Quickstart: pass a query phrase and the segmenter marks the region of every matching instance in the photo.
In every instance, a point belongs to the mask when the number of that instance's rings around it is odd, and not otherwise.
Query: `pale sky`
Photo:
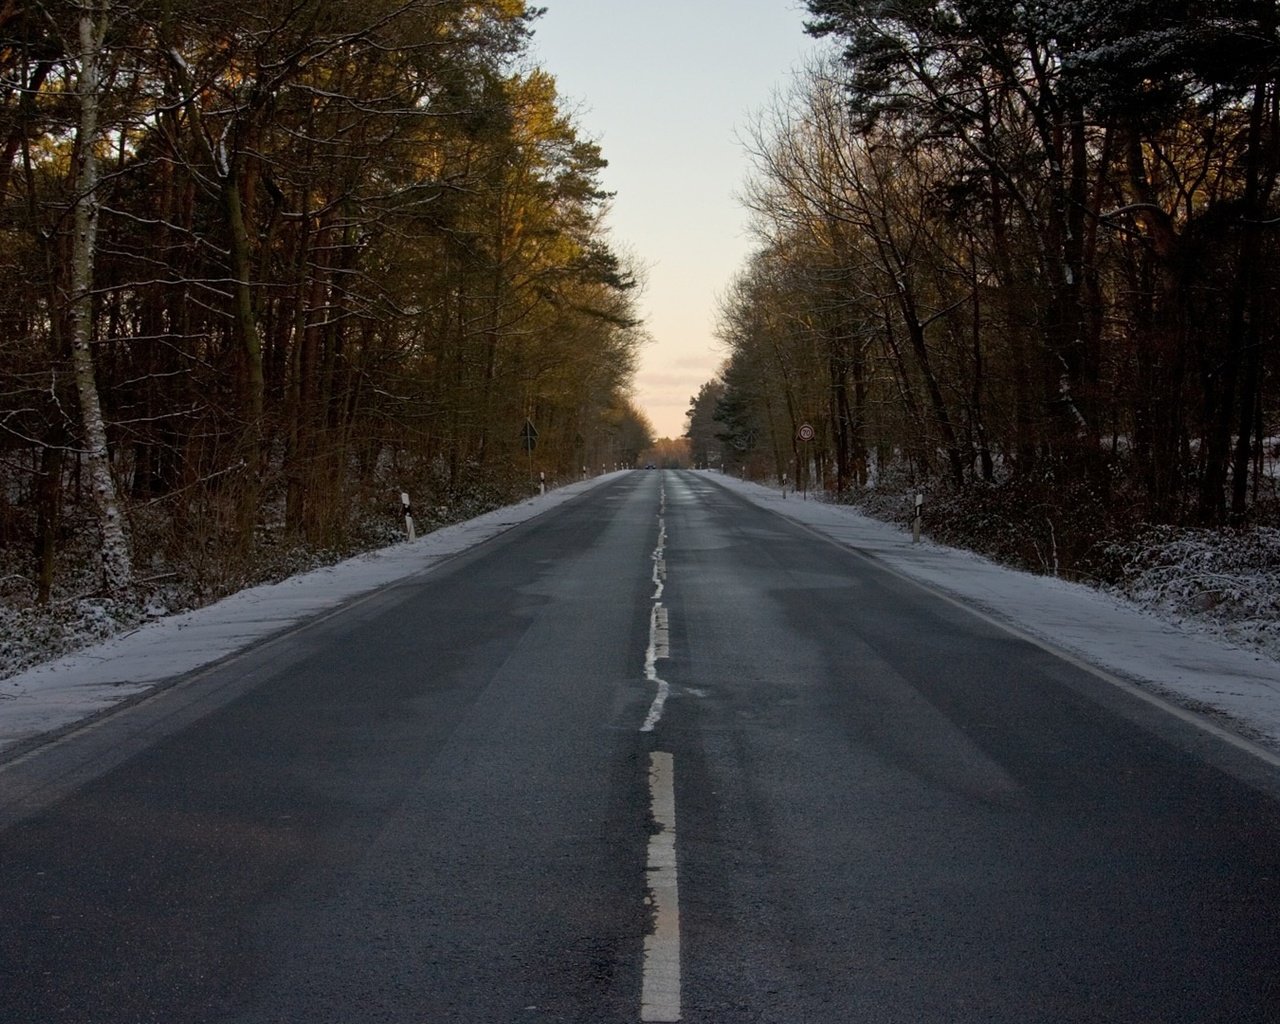
[[[643,349],[634,398],[661,437],[682,435],[689,401],[722,363],[726,353],[713,336],[717,302],[752,247],[746,232],[747,214],[735,200],[748,170],[748,159],[738,140],[752,115],[789,84],[791,73],[819,44],[803,34],[804,13],[795,0],[539,0],[548,11],[536,24],[532,56],[556,78],[567,109],[574,111],[581,133],[599,143],[609,164],[603,186],[616,193],[609,221],[613,243],[648,269],[639,307],[654,341]]]

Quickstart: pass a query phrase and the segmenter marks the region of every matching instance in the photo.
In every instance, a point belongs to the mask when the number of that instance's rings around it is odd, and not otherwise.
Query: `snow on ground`
[[[0,752],[43,733],[61,729],[154,687],[157,683],[214,662],[307,618],[363,594],[427,569],[544,512],[618,475],[614,473],[579,482],[404,542],[275,583],[246,589],[208,606],[157,620],[94,646],[0,680]]]
[[[1233,723],[1235,730],[1280,751],[1280,662],[1261,652],[1237,647],[1187,623],[1162,619],[1134,603],[1085,585],[1010,569],[972,553],[923,540],[917,546],[903,528],[868,517],[849,507],[808,499],[710,472],[708,478],[765,507],[871,556],[894,571],[952,595],[964,603],[1099,668],[1188,707],[1208,711]]]
[[[916,546],[901,528],[868,517],[851,508],[812,501],[710,472],[706,478],[870,556],[892,570],[926,584],[1089,663],[1194,708],[1209,709],[1233,722],[1238,730],[1280,751],[1280,662],[1146,612],[1137,605],[1086,586],[1009,569],[968,552],[925,541]],[[0,751],[102,711],[165,680],[210,663],[344,601],[419,572],[566,501],[617,474],[611,474],[564,488],[403,543],[274,584],[250,588],[215,604],[154,622],[91,648],[0,681]]]

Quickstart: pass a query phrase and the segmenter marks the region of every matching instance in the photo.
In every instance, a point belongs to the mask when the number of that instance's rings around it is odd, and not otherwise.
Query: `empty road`
[[[722,489],[702,474],[652,470],[612,481],[461,556],[193,676],[0,768],[0,1021],[197,1024],[689,1021],[851,1024],[1280,1022],[1280,783],[1273,768],[976,615]]]

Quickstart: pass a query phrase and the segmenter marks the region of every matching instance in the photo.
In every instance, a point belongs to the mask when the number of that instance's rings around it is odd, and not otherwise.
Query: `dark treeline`
[[[757,122],[749,143],[757,166],[745,193],[761,243],[722,303],[722,334],[731,355],[722,374],[695,397],[689,420],[695,456],[719,440],[727,463],[771,476],[812,466],[828,489],[843,491],[904,478],[954,496],[983,493],[1074,514],[1083,534],[1120,508],[1136,522],[1246,524],[1273,483],[1265,473],[1268,439],[1276,434],[1280,263],[1280,43],[1275,2],[990,2],[861,3],[850,0],[809,0],[810,31],[838,44]],[[817,430],[809,446],[795,439],[804,421]]]
[[[577,134],[547,73],[527,65],[524,51],[537,13],[519,0],[82,0],[17,0],[0,11],[0,433],[0,546],[33,549],[30,596],[48,601],[69,517],[92,507],[107,589],[126,593],[152,564],[206,566],[231,587],[238,570],[259,560],[264,537],[322,549],[347,546],[370,515],[391,523],[403,488],[425,509],[483,490],[507,496],[538,472],[562,478],[634,458],[649,442],[647,425],[626,398],[641,335],[632,310],[632,274],[603,238],[600,150]],[[526,418],[539,431],[532,457],[521,445]]]

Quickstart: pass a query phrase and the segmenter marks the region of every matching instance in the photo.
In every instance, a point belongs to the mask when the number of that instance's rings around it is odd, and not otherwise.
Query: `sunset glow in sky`
[[[803,34],[803,11],[791,0],[653,0],[643,4],[613,0],[541,0],[548,11],[536,25],[533,57],[557,78],[561,94],[584,135],[599,142],[610,165],[604,175],[604,187],[617,193],[609,220],[616,248],[631,253],[648,272],[639,307],[654,340],[642,353],[635,398],[660,437],[682,435],[690,399],[714,373],[726,355],[714,337],[717,302],[752,247],[746,232],[747,214],[735,199],[748,170],[748,159],[738,139],[756,111],[789,83],[791,71],[820,45]]]

